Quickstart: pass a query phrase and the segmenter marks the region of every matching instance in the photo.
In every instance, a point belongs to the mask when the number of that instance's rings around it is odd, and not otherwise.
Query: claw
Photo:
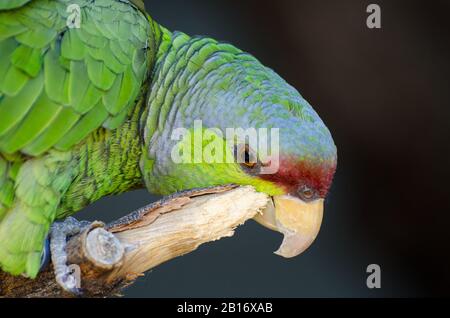
[[[81,277],[77,276],[78,271],[71,271],[69,265],[68,269],[70,269],[64,273],[60,273],[59,277],[55,278],[60,286],[65,290],[73,294],[78,296],[82,295],[82,290],[80,287],[80,281]]]
[[[85,221],[81,222],[77,221],[75,218],[69,217],[62,222],[57,222],[53,224],[50,233],[50,243],[51,259],[53,264],[56,282],[65,290],[76,295],[81,295],[82,293],[80,288],[81,284],[81,279],[79,267],[75,264],[67,265],[67,254],[65,250],[67,241],[67,237],[77,234],[83,230],[90,223]]]

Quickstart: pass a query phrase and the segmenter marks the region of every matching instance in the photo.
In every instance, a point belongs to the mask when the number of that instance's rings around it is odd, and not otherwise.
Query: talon
[[[77,295],[81,295],[82,293],[80,286],[80,282],[78,281],[77,277],[74,276],[72,272],[68,272],[63,274],[57,280],[61,287],[62,287],[67,291],[73,294]]]

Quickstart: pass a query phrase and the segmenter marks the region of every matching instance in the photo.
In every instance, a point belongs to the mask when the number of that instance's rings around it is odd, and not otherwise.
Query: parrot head
[[[189,189],[228,184],[251,185],[258,191],[267,194],[271,199],[266,209],[256,216],[255,220],[266,227],[284,233],[284,240],[276,254],[286,257],[292,257],[301,253],[313,242],[319,231],[324,209],[324,200],[330,187],[336,167],[337,159],[336,147],[329,131],[312,107],[297,91],[274,72],[249,55],[239,53],[219,66],[209,67],[208,62],[204,62],[200,71],[207,68],[208,74],[197,77],[192,75],[183,86],[182,74],[171,82],[177,84],[175,98],[151,100],[147,122],[145,159],[140,162],[147,188],[153,193],[168,194]],[[214,56],[219,60],[221,52]]]

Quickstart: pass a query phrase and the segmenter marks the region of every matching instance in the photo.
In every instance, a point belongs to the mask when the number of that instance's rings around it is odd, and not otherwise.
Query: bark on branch
[[[121,289],[131,284],[146,271],[164,262],[195,250],[201,244],[233,235],[235,228],[263,209],[267,203],[267,196],[257,192],[251,187],[238,187],[226,186],[184,192],[149,205],[122,218],[108,225],[95,221],[83,232],[71,238],[66,247],[69,264],[75,264],[74,269],[79,270],[82,278],[81,287],[86,297],[103,297],[119,295]],[[53,269],[51,265],[34,280],[12,276],[0,271],[0,296],[9,297],[72,297],[73,295],[64,292],[54,280]]]

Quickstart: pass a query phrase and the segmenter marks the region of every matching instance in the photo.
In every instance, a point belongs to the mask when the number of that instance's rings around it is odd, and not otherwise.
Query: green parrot
[[[0,269],[14,275],[25,275],[33,279],[39,273],[44,245],[52,224],[73,214],[100,198],[144,187],[151,193],[165,195],[189,189],[230,184],[249,185],[273,198],[272,204],[255,220],[286,235],[277,253],[286,257],[296,256],[310,245],[318,233],[323,214],[323,203],[331,184],[337,163],[336,148],[329,130],[310,105],[299,93],[272,70],[262,65],[257,59],[233,46],[207,37],[192,37],[180,32],[171,32],[151,19],[140,0],[1,0],[0,8]],[[191,137],[173,139],[173,132],[180,127],[194,133],[214,128],[210,140],[224,140],[223,132],[230,127],[279,129],[279,151],[261,160],[262,154],[240,139],[232,150],[225,142],[223,152],[234,157],[243,156],[244,160],[225,162],[202,160],[180,163],[173,160],[174,150],[183,152],[183,147],[204,150],[208,147],[208,139],[196,144]],[[277,160],[277,169],[263,174],[264,168]],[[199,119],[203,125],[200,129],[194,126]]]

